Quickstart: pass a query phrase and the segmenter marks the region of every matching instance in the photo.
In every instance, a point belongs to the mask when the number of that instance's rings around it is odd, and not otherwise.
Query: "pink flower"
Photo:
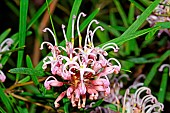
[[[5,82],[6,78],[5,74],[0,70],[0,80],[1,82]]]
[[[147,19],[147,20],[151,27],[155,26],[157,24],[155,23],[162,22],[170,22],[170,17],[168,16],[170,13],[169,14],[170,9],[168,5],[170,5],[170,4],[169,0],[162,0],[164,1],[160,1],[162,2],[154,9],[153,14],[150,15]],[[160,31],[159,29],[158,36],[159,38],[164,31],[169,37],[170,35],[170,33],[168,29],[161,29]]]
[[[112,74],[118,74],[121,68],[121,66],[118,60],[114,58],[106,59],[105,57],[109,54],[105,51],[108,49],[113,49],[114,52],[117,52],[119,48],[118,47],[115,43],[111,43],[107,44],[101,48],[95,47],[94,46],[93,41],[94,33],[99,29],[103,31],[104,29],[100,26],[96,27],[94,30],[90,30],[92,23],[98,24],[99,22],[96,20],[92,20],[89,24],[87,28],[87,32],[84,45],[82,45],[82,37],[80,33],[79,26],[80,17],[83,16],[83,17],[87,16],[83,13],[80,13],[77,19],[77,30],[79,38],[79,47],[74,47],[74,32],[75,16],[73,16],[72,25],[72,36],[71,41],[68,41],[65,32],[65,27],[63,24],[62,27],[64,38],[66,43],[66,47],[57,46],[56,44],[54,46],[50,43],[48,42],[44,42],[40,45],[42,50],[45,43],[51,51],[52,52],[52,56],[46,56],[43,61],[44,64],[43,64],[42,68],[45,69],[47,68],[47,65],[51,65],[51,71],[53,75],[61,77],[63,80],[63,82],[58,81],[54,76],[51,76],[46,79],[44,85],[47,90],[50,90],[52,86],[55,87],[59,87],[64,85],[65,84],[69,86],[67,90],[63,92],[59,95],[54,103],[55,107],[59,107],[59,103],[58,102],[66,95],[71,102],[73,107],[78,106],[79,109],[85,107],[87,93],[88,93],[90,94],[89,99],[94,100],[98,99],[98,92],[104,92],[105,95],[108,95],[110,92],[110,86],[109,88],[110,83],[108,78],[107,75]],[[53,37],[55,42],[56,43],[55,37],[51,30],[47,28],[43,31],[47,31],[47,30],[51,33]],[[63,52],[62,51],[66,52],[68,54],[64,55],[62,54]],[[113,61],[116,63],[114,65],[110,62]]]
[[[14,41],[10,38],[8,38],[4,40],[0,45],[0,52],[8,51],[10,46],[11,46]],[[0,80],[1,82],[5,82],[6,78],[5,74],[0,70]],[[4,68],[3,67],[1,63],[0,65],[0,69]],[[0,59],[1,61],[2,54],[0,54]]]

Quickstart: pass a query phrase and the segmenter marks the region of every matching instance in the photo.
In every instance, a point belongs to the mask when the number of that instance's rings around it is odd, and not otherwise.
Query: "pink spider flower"
[[[8,51],[10,46],[12,45],[13,41],[11,38],[8,38],[4,40],[0,45],[0,52],[3,52]],[[1,82],[5,82],[6,78],[5,74],[2,72],[2,70],[0,70],[0,80]],[[1,63],[0,65],[0,69],[3,69],[1,68],[3,67]],[[0,59],[1,61],[2,54],[0,54]]]
[[[162,103],[158,102],[156,98],[151,94],[151,90],[149,88],[145,87],[140,87],[140,88],[136,90],[135,94],[130,94],[130,89],[128,88],[125,93],[123,100],[123,109],[122,113],[125,113],[125,109],[127,113],[148,113],[159,112],[163,111],[164,107],[164,105]]]
[[[123,78],[127,78],[129,81],[129,76],[125,74],[122,75],[117,78],[115,77],[114,76],[113,80],[109,81],[111,82],[110,90],[110,94],[106,97],[103,92],[100,92],[99,98],[101,98],[99,99],[103,98],[105,102],[111,103],[117,105],[119,108],[120,100],[122,97],[119,92],[122,87],[123,89],[123,82],[120,80]]]
[[[74,47],[74,29],[76,16],[73,16],[72,23],[72,36],[71,41],[68,41],[68,40],[65,33],[65,27],[63,24],[62,27],[64,38],[66,43],[66,47],[58,46],[56,44],[56,38],[52,31],[48,28],[46,28],[42,31],[46,32],[48,30],[52,35],[54,39],[55,43],[55,45],[52,44],[48,42],[43,42],[40,49],[43,49],[43,44],[47,44],[48,48],[51,50],[52,56],[46,56],[43,60],[43,64],[42,68],[45,69],[47,68],[47,65],[51,65],[51,72],[54,76],[50,76],[45,80],[44,85],[47,90],[50,90],[52,86],[53,87],[60,87],[64,85],[64,84],[69,86],[67,90],[62,92],[57,98],[54,103],[55,107],[59,107],[59,103],[58,103],[65,95],[71,102],[73,107],[78,106],[79,109],[85,107],[87,92],[89,95],[89,99],[91,100],[95,100],[98,98],[99,92],[104,92],[105,96],[109,94],[110,94],[110,83],[108,78],[107,75],[112,74],[118,74],[121,68],[121,65],[117,59],[113,58],[108,59],[104,58],[109,54],[105,51],[108,49],[113,49],[114,52],[118,52],[119,48],[118,47],[115,43],[109,43],[105,45],[101,48],[97,47],[94,47],[93,40],[94,35],[97,29],[103,31],[104,29],[100,26],[97,27],[93,30],[90,29],[92,24],[96,24],[100,23],[96,20],[92,20],[89,24],[87,28],[87,33],[85,38],[84,45],[82,45],[82,37],[80,33],[79,26],[80,16],[84,17],[87,15],[81,12],[78,16],[77,21],[77,26],[76,24],[79,40],[79,47]],[[57,80],[56,76],[60,76],[63,80],[62,82]],[[67,53],[66,55],[62,54],[63,52],[61,51],[65,51]],[[114,65],[111,63],[115,61]]]
[[[169,0],[162,0],[160,4],[154,9],[153,14],[150,15],[147,19],[147,20],[151,27],[152,27],[158,22],[170,22],[170,16],[169,18],[170,10],[170,6],[169,8],[170,2]],[[169,29],[161,29],[160,31],[159,29],[158,36],[159,38],[164,31],[169,37],[170,35]]]

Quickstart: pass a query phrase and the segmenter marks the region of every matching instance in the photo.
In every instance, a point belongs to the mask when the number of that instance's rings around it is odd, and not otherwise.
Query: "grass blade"
[[[27,22],[26,24],[27,18],[28,4],[29,4],[28,0],[20,0],[20,11],[19,26],[19,47],[21,47],[25,45],[26,32],[26,28]],[[18,52],[17,67],[21,67],[22,65],[23,58],[24,52],[24,50],[19,50]],[[16,76],[16,81],[20,80],[19,79],[19,75]]]
[[[131,24],[132,24],[134,20],[135,8],[134,4],[132,3],[131,3],[129,8],[128,19],[128,23]]]
[[[162,103],[164,102],[165,96],[166,91],[168,82],[168,69],[170,71],[168,67],[164,69],[163,72],[162,79],[159,91],[158,97],[158,101]]]
[[[139,17],[126,31],[121,35],[124,36],[125,36],[135,32],[143,23],[152,12],[158,4],[159,4],[160,0],[156,0],[148,7],[147,8]]]
[[[27,26],[27,30],[32,26],[43,13],[46,9],[47,7],[46,3],[45,5],[44,3],[41,8],[36,12],[34,17],[30,20]],[[49,4],[53,1],[51,0],[47,0]]]
[[[26,58],[26,63],[28,68],[33,68],[33,65],[30,57],[27,55]],[[30,75],[32,80],[36,86],[40,83],[39,82],[37,76],[33,75]]]
[[[134,0],[130,0],[130,2],[134,4],[140,11],[144,12],[145,8],[137,2]]]
[[[125,27],[128,27],[127,17],[119,1],[117,0],[113,0],[116,6],[119,13],[121,17]]]
[[[155,63],[146,77],[145,82],[144,80],[144,85],[147,86],[148,86],[154,77],[158,69],[158,68],[166,58],[170,56],[170,50],[166,51],[160,58],[160,62]]]
[[[0,35],[0,43],[7,37],[11,30],[10,28],[6,30]]]
[[[66,35],[69,42],[71,38],[71,34],[70,31],[72,31],[72,21],[73,15],[77,16],[78,12],[79,9],[81,4],[82,0],[75,0],[73,5],[69,19],[67,27],[67,30]]]
[[[150,28],[142,30],[140,30],[135,33],[130,34],[126,36],[122,36],[122,35],[119,37],[111,40],[105,43],[99,45],[97,46],[101,47],[107,43],[115,43],[119,45],[121,45],[125,42],[136,38],[147,33],[152,31],[156,29],[159,29],[159,27],[153,27],[155,28]]]
[[[8,113],[13,113],[13,109],[9,99],[6,95],[1,87],[0,88],[0,94],[1,96],[0,97],[2,101],[2,103],[6,106]]]

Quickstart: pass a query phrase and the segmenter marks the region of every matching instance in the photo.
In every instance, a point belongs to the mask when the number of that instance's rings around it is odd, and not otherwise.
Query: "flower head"
[[[170,22],[170,16],[169,18],[170,10],[170,6],[169,8],[170,2],[169,0],[162,0],[160,4],[153,10],[153,14],[150,15],[147,19],[147,20],[151,27],[152,27],[158,22]],[[170,35],[170,33],[168,29],[162,29],[158,32],[158,36],[159,38],[164,31],[169,37]]]
[[[127,113],[147,113],[158,112],[163,111],[164,106],[163,105],[162,103],[158,102],[156,98],[151,94],[151,90],[149,88],[145,87],[141,87],[136,90],[135,94],[130,94],[130,89],[127,89],[124,96],[123,101],[123,109],[122,113],[124,113],[126,109]]]
[[[51,72],[53,75],[61,77],[64,80],[61,82],[59,81],[53,76],[48,77],[45,82],[44,85],[47,90],[49,90],[52,86],[59,87],[65,84],[69,86],[69,87],[66,91],[62,92],[54,102],[56,107],[60,107],[58,102],[66,95],[71,101],[73,107],[78,106],[78,108],[83,108],[85,107],[87,92],[89,95],[89,99],[94,100],[98,99],[99,92],[104,92],[105,96],[106,95],[110,94],[110,83],[108,78],[107,75],[115,73],[116,74],[118,74],[121,68],[121,65],[117,59],[113,58],[108,59],[108,61],[105,57],[109,54],[105,51],[108,49],[113,49],[114,52],[118,52],[118,46],[114,43],[110,43],[103,46],[102,48],[94,47],[93,41],[94,33],[99,29],[103,31],[104,29],[100,26],[97,27],[93,30],[89,29],[93,23],[97,24],[100,23],[96,20],[92,20],[89,24],[87,28],[87,32],[84,45],[82,45],[82,37],[80,33],[79,26],[80,17],[84,17],[87,16],[83,13],[78,14],[77,23],[77,29],[79,40],[79,47],[74,47],[74,26],[76,17],[74,16],[73,15],[72,26],[72,36],[71,41],[68,40],[66,35],[65,32],[65,27],[63,24],[62,27],[64,38],[66,43],[66,47],[65,48],[61,46],[53,45],[51,43],[47,42],[43,42],[40,49],[43,49],[43,45],[46,44],[51,51],[52,52],[52,56],[46,56],[43,61],[44,65],[43,63],[42,69],[46,69],[49,64],[51,65]],[[45,31],[50,31],[55,41],[55,37],[52,32],[49,28],[45,28],[44,32]],[[67,53],[66,55],[62,54],[63,52],[61,51],[65,51]],[[114,65],[110,62],[115,62],[115,64]]]
[[[3,52],[8,51],[10,46],[12,45],[13,41],[11,38],[8,38],[4,40],[0,45],[0,52]],[[0,80],[1,82],[5,82],[6,77],[4,73],[1,71],[3,70],[0,70]],[[2,68],[3,67],[1,63],[0,65],[0,69],[2,69]],[[2,54],[0,54],[0,59],[1,61]]]

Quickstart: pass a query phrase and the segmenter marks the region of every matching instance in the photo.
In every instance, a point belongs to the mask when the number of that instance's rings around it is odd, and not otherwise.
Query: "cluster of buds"
[[[87,16],[85,14],[81,12],[78,16],[77,21],[77,29],[79,40],[79,47],[74,47],[74,27],[76,16],[73,16],[72,23],[72,36],[71,41],[68,41],[65,32],[65,27],[63,24],[62,27],[64,36],[66,44],[65,48],[61,46],[57,46],[55,36],[52,31],[48,28],[43,29],[44,32],[49,31],[53,36],[55,43],[54,47],[51,43],[47,42],[43,42],[40,49],[43,49],[43,44],[47,44],[48,48],[51,49],[52,56],[46,56],[43,60],[43,64],[42,69],[46,69],[48,64],[52,65],[51,66],[51,72],[54,76],[50,76],[45,80],[44,85],[47,90],[50,90],[52,86],[59,87],[65,85],[63,84],[68,85],[68,89],[67,90],[62,92],[57,98],[54,103],[55,107],[59,107],[59,103],[58,102],[66,95],[68,99],[70,99],[71,102],[73,107],[78,106],[79,109],[85,107],[87,93],[89,95],[89,99],[91,100],[95,100],[98,98],[99,92],[104,92],[105,96],[109,94],[110,92],[110,86],[109,88],[110,83],[108,78],[107,75],[112,74],[118,74],[121,68],[121,65],[117,59],[113,58],[106,59],[105,57],[108,56],[107,49],[113,49],[114,52],[118,52],[119,48],[118,47],[115,43],[109,43],[100,48],[98,47],[94,47],[93,41],[94,33],[99,29],[103,31],[104,29],[100,26],[96,27],[94,30],[90,30],[90,28],[93,23],[97,24],[100,23],[96,20],[92,20],[89,24],[87,28],[87,32],[86,36],[84,40],[84,44],[82,47],[82,37],[80,33],[79,26],[80,17],[83,16],[83,17]],[[56,77],[60,77],[64,80],[62,81],[58,81]],[[65,52],[66,54],[63,53]]]
[[[152,28],[157,22],[170,22],[170,16],[169,18],[170,10],[170,0],[162,0],[160,4],[154,9],[153,14],[150,15],[147,19],[147,20],[149,23]],[[167,33],[169,37],[170,35],[170,33],[168,29],[161,29],[158,34],[158,37],[160,37],[163,32]]]
[[[9,50],[9,48],[13,42],[13,40],[9,38],[5,39],[0,45],[0,52],[4,52]],[[3,82],[6,80],[6,77],[2,70],[1,70],[0,71],[0,81]],[[1,63],[0,65],[0,69],[2,69],[2,68],[3,67]],[[0,54],[0,59],[1,61],[2,54]]]
[[[149,88],[145,87],[142,87],[138,88],[134,94],[130,94],[130,89],[128,88],[125,93],[123,100],[123,109],[122,113],[125,113],[125,109],[127,113],[151,113],[155,112],[154,113],[163,111],[164,105],[162,103],[158,102],[158,100],[151,94],[151,90]]]

